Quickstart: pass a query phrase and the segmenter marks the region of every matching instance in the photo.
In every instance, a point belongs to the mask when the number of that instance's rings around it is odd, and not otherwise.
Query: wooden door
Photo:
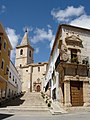
[[[81,81],[71,81],[70,84],[70,88],[71,98],[71,102],[72,106],[83,106],[83,82]]]

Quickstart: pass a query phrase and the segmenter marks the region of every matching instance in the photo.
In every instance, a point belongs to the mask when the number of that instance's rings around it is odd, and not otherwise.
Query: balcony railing
[[[61,57],[59,53],[59,57],[58,55],[56,62],[55,63],[55,68],[57,68],[57,66],[61,63],[59,62],[70,63],[74,63],[86,65],[88,66],[89,64],[89,56],[76,55],[78,56],[76,57],[72,57],[72,59],[70,54],[66,56],[68,56],[68,58],[65,62],[62,58],[62,55]]]

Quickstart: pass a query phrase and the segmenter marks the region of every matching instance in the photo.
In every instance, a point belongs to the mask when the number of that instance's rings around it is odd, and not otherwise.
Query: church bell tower
[[[19,44],[16,48],[16,54],[15,65],[18,70],[19,68],[29,64],[33,63],[33,56],[34,50],[31,46],[28,38],[28,31],[26,30],[23,38],[20,44],[20,46]]]

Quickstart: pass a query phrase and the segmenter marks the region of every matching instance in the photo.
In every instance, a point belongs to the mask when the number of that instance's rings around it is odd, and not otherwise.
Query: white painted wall
[[[55,46],[53,52],[51,57],[50,55],[50,62],[49,60],[48,70],[46,74],[46,80],[45,87],[51,78],[51,99],[53,95],[52,96],[52,91],[53,91],[55,87],[56,89],[56,97],[58,97],[58,93],[57,95],[58,89],[58,81],[57,83],[58,79],[57,74],[56,75],[56,82],[53,86],[52,74],[54,70],[56,74],[55,67],[55,63],[58,56],[59,55],[58,42],[57,42]]]
[[[15,67],[12,63],[11,61],[10,64],[8,76],[7,90],[7,95],[5,96],[8,96],[9,94],[9,88],[10,90],[10,94],[12,97],[14,94],[18,94],[16,93],[20,94],[22,90],[22,86],[18,72]],[[10,76],[10,72],[11,74],[11,79]],[[14,79],[13,81],[13,77],[14,75]]]

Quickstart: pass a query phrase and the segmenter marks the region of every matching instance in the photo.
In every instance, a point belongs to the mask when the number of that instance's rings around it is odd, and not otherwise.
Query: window
[[[13,94],[13,89],[12,91],[12,96]]]
[[[20,55],[23,55],[23,49],[20,50]]]
[[[29,55],[31,58],[31,51],[29,51]]]
[[[4,49],[6,49],[6,42],[4,42]]]
[[[77,54],[77,50],[75,49],[71,49],[71,62],[78,62]]]
[[[10,48],[8,51],[8,55],[10,58]]]
[[[11,77],[11,71],[9,77],[10,79]]]
[[[15,79],[15,84],[17,84],[17,79]]]
[[[14,80],[14,75],[13,77],[13,82]]]
[[[0,41],[2,39],[0,35]]]
[[[22,67],[22,64],[20,64],[20,67]]]
[[[2,69],[4,69],[4,61],[2,59],[1,68]]]
[[[1,51],[2,42],[2,38],[0,36],[0,49]]]
[[[9,70],[7,66],[6,71],[6,75],[8,75]]]
[[[9,96],[10,94],[10,88],[9,90]]]
[[[8,97],[10,97],[10,88],[9,90]]]
[[[40,67],[38,67],[38,72],[40,72]]]

